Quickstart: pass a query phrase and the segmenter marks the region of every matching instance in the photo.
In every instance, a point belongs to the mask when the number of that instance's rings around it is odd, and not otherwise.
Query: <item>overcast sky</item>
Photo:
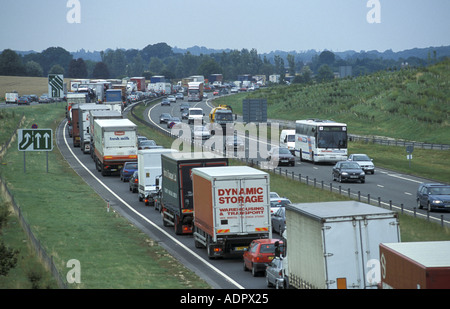
[[[450,45],[450,0],[229,0],[223,1],[205,0],[1,0],[0,21],[0,50],[8,48],[15,50],[34,50],[39,52],[49,47],[58,46],[70,51],[82,49],[92,51],[110,48],[141,49],[150,44],[164,42],[173,47],[186,48],[197,45],[218,49],[255,49],[260,53],[278,50],[299,52],[311,49],[336,51],[355,50],[374,50],[383,51],[390,49],[397,51],[418,47]]]

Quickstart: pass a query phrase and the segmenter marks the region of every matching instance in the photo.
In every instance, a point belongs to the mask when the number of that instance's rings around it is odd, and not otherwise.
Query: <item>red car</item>
[[[249,246],[244,253],[243,257],[244,263],[244,271],[250,270],[252,271],[252,275],[255,276],[260,272],[264,272],[268,264],[272,261],[276,254],[275,253],[277,247],[280,253],[284,253],[284,246],[282,241],[278,239],[259,239],[257,240],[253,240]]]

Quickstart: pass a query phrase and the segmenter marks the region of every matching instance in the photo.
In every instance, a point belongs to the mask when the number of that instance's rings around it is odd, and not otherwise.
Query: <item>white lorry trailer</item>
[[[245,166],[229,166],[225,167],[205,167],[192,169],[194,212],[194,229],[193,233],[196,247],[206,247],[209,258],[222,257],[228,254],[242,254],[252,240],[272,237],[270,202],[269,196],[270,188],[269,174],[260,170]]]
[[[288,267],[284,269],[285,277],[285,285],[298,288],[335,289],[362,289],[377,288],[377,281],[380,277],[379,258],[379,243],[391,243],[400,242],[400,235],[398,217],[396,213],[382,208],[355,201],[340,201],[336,202],[307,203],[286,205],[286,241],[287,263],[282,263]]]
[[[125,162],[137,162],[137,126],[128,119],[98,119],[94,121],[94,142],[95,146],[94,155],[94,160],[97,170],[101,172],[103,176],[114,172],[118,173]]]
[[[78,118],[79,124],[80,146],[81,150],[86,154],[90,153],[90,140],[91,140],[89,131],[90,123],[90,111],[97,110],[110,110],[110,107],[99,104],[91,103],[87,103],[85,104],[80,104],[79,107]]]
[[[154,197],[159,194],[160,186],[159,182],[161,181],[162,171],[161,154],[166,153],[171,153],[176,152],[176,150],[163,148],[157,148],[153,149],[148,149],[138,150],[137,156],[138,166],[138,197],[139,201],[144,201],[146,205],[154,204]]]

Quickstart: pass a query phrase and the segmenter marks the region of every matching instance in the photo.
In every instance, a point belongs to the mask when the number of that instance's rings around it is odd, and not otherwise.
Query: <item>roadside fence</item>
[[[13,195],[8,188],[4,179],[0,175],[0,188],[1,194],[7,198],[10,202],[15,213],[18,218],[21,225],[32,247],[35,251],[37,256],[43,263],[46,268],[50,271],[52,275],[55,279],[59,287],[59,288],[66,289],[68,288],[65,281],[57,269],[52,256],[49,256],[39,240],[32,231],[30,226],[24,217],[21,209],[17,203]]]

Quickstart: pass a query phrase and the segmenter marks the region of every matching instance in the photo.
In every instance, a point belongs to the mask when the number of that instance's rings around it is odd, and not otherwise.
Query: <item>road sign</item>
[[[48,77],[48,84],[49,96],[53,98],[62,98],[64,95],[64,79],[63,75],[59,74],[49,74]]]
[[[52,151],[53,147],[52,135],[52,129],[18,129],[18,151]]]

